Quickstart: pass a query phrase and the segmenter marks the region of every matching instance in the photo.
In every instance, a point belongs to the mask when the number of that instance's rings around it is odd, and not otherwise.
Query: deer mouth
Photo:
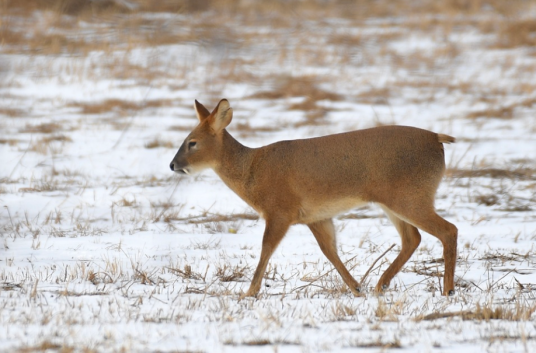
[[[178,173],[183,174],[189,175],[190,173],[190,172],[187,167],[177,168],[178,167],[176,163],[172,162],[171,161],[170,166],[171,171]]]

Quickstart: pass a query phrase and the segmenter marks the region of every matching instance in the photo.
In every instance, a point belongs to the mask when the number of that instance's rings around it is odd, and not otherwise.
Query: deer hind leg
[[[335,231],[332,219],[329,219],[308,224],[309,227],[316,239],[323,253],[334,266],[341,276],[343,280],[349,287],[353,294],[356,296],[360,296],[360,285],[351,275],[339,257],[337,251]]]
[[[262,247],[260,259],[254,274],[252,281],[248,290],[241,298],[246,297],[253,297],[257,295],[260,290],[262,279],[264,275],[269,261],[273,253],[285,235],[290,225],[290,222],[279,220],[268,220],[267,218],[265,230],[262,242]]]
[[[410,207],[400,207],[396,209],[390,208],[398,217],[416,227],[438,238],[441,242],[443,246],[443,255],[445,263],[444,284],[443,295],[452,295],[455,293],[454,288],[454,277],[457,253],[457,245],[458,231],[455,225],[452,224],[441,217],[435,212],[433,205],[418,207],[412,207],[408,205]]]
[[[413,221],[416,226],[438,238],[441,242],[443,246],[443,255],[445,263],[444,284],[443,295],[447,296],[455,294],[454,285],[454,278],[457,254],[457,244],[458,232],[457,227],[444,219],[438,215],[434,211],[426,217],[417,218]]]
[[[401,219],[386,207],[382,205],[382,207],[389,218],[396,228],[401,238],[402,244],[402,248],[400,253],[383,274],[380,279],[375,289],[376,293],[380,293],[387,288],[388,288],[392,279],[400,270],[409,259],[417,248],[421,241],[421,236],[417,228]]]

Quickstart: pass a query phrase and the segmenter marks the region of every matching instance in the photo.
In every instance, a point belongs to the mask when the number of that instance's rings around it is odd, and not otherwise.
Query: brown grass
[[[266,99],[272,100],[297,97],[301,97],[305,98],[302,102],[289,105],[289,110],[300,110],[305,112],[305,120],[295,125],[295,127],[306,125],[316,125],[325,117],[328,111],[324,108],[318,105],[318,101],[325,100],[337,101],[342,99],[342,95],[327,91],[318,87],[318,80],[313,77],[303,76],[299,77],[285,76],[281,76],[274,80],[273,89],[266,91],[262,91],[254,94],[249,98]]]
[[[218,267],[214,276],[218,277],[221,282],[230,282],[245,279],[246,277],[246,273],[250,271],[248,266],[232,266],[225,264],[219,267]]]
[[[380,88],[372,88],[369,90],[361,93],[356,96],[356,101],[361,103],[368,104],[389,104],[389,99],[391,95],[391,87],[382,87]]]
[[[448,175],[455,178],[465,178],[486,177],[494,179],[510,179],[527,181],[528,180],[536,180],[536,169],[532,168],[528,168],[524,168],[508,169],[490,168],[476,169],[471,170],[467,169],[448,169],[447,172]]]
[[[384,351],[392,349],[403,348],[403,347],[399,340],[394,340],[390,342],[386,342],[379,340],[378,341],[366,343],[361,343],[357,342],[350,345],[352,346],[349,347],[362,348],[381,348],[380,352],[381,351]]]
[[[497,36],[497,40],[494,47],[505,49],[506,48],[514,48],[522,46],[536,46],[536,19],[532,18],[521,19],[517,18],[512,18],[503,22],[502,22]]]
[[[280,131],[285,128],[285,125],[279,124],[271,126],[264,126],[254,127],[250,125],[249,119],[245,121],[240,121],[236,123],[232,126],[232,130],[238,132],[242,136],[251,136],[251,134],[255,134]],[[191,130],[191,127],[186,130]]]
[[[43,137],[34,142],[29,146],[28,150],[31,151],[46,155],[50,153],[55,154],[59,154],[61,151],[61,145],[59,146],[51,143],[56,142],[64,143],[67,142],[72,142],[72,139],[66,136],[62,135],[53,135],[51,136]]]
[[[317,78],[306,76],[295,77],[289,76],[280,76],[273,81],[273,89],[256,93],[250,96],[250,98],[269,99],[269,100],[296,97],[304,97],[308,100],[315,102],[319,100],[329,100],[336,101],[342,99],[340,95],[318,88],[318,83]]]
[[[60,190],[60,188],[58,184],[58,183],[59,182],[46,180],[38,183],[31,187],[23,187],[18,189],[18,191],[23,193],[40,192],[48,192]]]
[[[475,201],[479,204],[483,204],[487,206],[491,206],[495,205],[499,203],[499,198],[494,194],[488,194],[484,195],[479,195],[475,197]]]
[[[486,321],[495,320],[518,321],[526,321],[530,319],[532,315],[536,310],[536,305],[528,306],[523,305],[517,302],[514,308],[499,306],[494,307],[489,304],[483,304],[477,303],[474,310],[451,312],[438,312],[415,318],[417,321],[426,320],[434,320],[446,318],[459,317],[463,320],[469,320]]]
[[[0,115],[3,115],[9,117],[19,117],[25,115],[25,111],[21,110],[22,109],[10,108],[0,107]],[[0,44],[1,42],[1,37],[0,39]]]
[[[330,35],[327,39],[328,43],[337,45],[354,47],[358,47],[363,44],[364,38],[364,36],[360,34],[337,33]]]
[[[0,144],[7,144],[11,146],[17,145],[19,141],[15,139],[6,139],[0,138]]]
[[[108,36],[96,36],[88,41],[81,36],[75,34],[71,35],[66,33],[54,32],[50,32],[50,28],[42,28],[35,26],[33,27],[28,23],[25,32],[16,31],[0,23],[0,42],[6,46],[3,51],[10,53],[45,54],[46,55],[69,54],[80,54],[85,55],[94,50],[103,50],[111,44],[103,40]],[[72,29],[77,25],[69,25],[68,28]]]
[[[177,219],[192,224],[198,224],[214,222],[234,222],[238,220],[259,220],[259,216],[255,214],[249,213],[240,213],[236,214],[231,214],[227,215],[219,214],[205,214],[200,216],[196,216],[183,218]]]
[[[18,14],[21,13],[26,13],[37,10],[46,10],[68,15],[97,14],[101,12],[124,12],[128,9],[118,1],[106,0],[95,1],[77,0],[27,0],[23,1],[13,0],[2,0],[3,6]],[[162,1],[155,0],[156,4],[157,3]]]
[[[512,119],[514,116],[514,106],[507,106],[505,107],[493,108],[475,111],[467,114],[467,118],[471,119],[482,118],[494,118],[508,120]]]
[[[203,276],[199,273],[193,271],[191,266],[189,265],[185,265],[183,269],[168,267],[167,268],[169,271],[181,277],[186,279],[201,280],[206,281],[206,277],[207,273],[206,272]],[[207,270],[208,272],[208,268],[207,266]]]
[[[135,5],[131,7],[119,1],[105,0],[97,1],[75,0],[25,0],[24,2],[16,0],[3,0],[4,6],[18,11],[49,10],[71,15],[111,13],[121,13],[143,11],[193,13],[205,11],[212,9],[233,11],[243,11],[251,15],[272,12],[283,14],[292,10],[324,12],[334,15],[338,15],[361,18],[365,15],[379,17],[384,16],[431,13],[462,14],[474,14],[490,8],[503,15],[509,15],[526,6],[526,1],[520,0],[510,0],[506,2],[502,0],[446,0],[442,1],[426,0],[415,1],[405,0],[394,2],[387,0],[370,1],[366,0],[358,0],[350,2],[343,0],[334,0],[330,2],[331,7],[314,0],[279,2],[266,2],[262,1],[244,2],[238,2],[230,0],[132,0],[127,3]]]
[[[27,124],[25,128],[20,130],[20,132],[25,133],[41,133],[48,134],[55,133],[61,130],[62,130],[62,126],[57,123],[42,123],[35,125]]]
[[[69,353],[74,352],[74,348],[68,346],[64,346],[57,344],[55,344],[49,341],[44,341],[39,344],[35,346],[21,348],[16,351],[18,353],[27,353],[42,352],[53,351],[63,353]]]
[[[154,139],[148,142],[143,146],[148,149],[161,148],[173,148],[176,146],[170,141],[164,141],[160,139],[156,138],[154,138]]]
[[[71,103],[70,106],[80,108],[82,114],[102,114],[110,112],[120,113],[118,114],[129,113],[149,108],[155,108],[172,105],[174,101],[170,99],[161,99],[149,100],[137,102],[119,99],[108,99],[100,102],[79,102]]]

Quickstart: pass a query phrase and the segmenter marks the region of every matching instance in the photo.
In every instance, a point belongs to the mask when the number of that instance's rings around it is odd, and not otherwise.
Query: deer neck
[[[246,181],[249,175],[250,166],[252,161],[253,149],[247,147],[243,145],[235,139],[224,129],[222,139],[222,146],[220,158],[220,163],[213,169],[227,185],[237,193],[242,196],[241,190],[238,190]]]

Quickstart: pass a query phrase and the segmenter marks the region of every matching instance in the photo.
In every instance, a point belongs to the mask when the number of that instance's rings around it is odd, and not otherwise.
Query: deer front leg
[[[343,280],[349,287],[352,292],[355,296],[361,296],[360,289],[360,285],[351,275],[344,264],[339,257],[337,251],[335,230],[332,219],[328,219],[323,221],[308,224],[308,226],[314,235],[322,251],[328,259],[334,266],[341,276]]]
[[[273,253],[285,235],[290,225],[289,221],[277,219],[266,219],[266,226],[263,238],[262,245],[261,256],[249,288],[246,293],[241,296],[240,299],[247,297],[255,297],[260,290],[262,279],[265,273],[269,261]]]

